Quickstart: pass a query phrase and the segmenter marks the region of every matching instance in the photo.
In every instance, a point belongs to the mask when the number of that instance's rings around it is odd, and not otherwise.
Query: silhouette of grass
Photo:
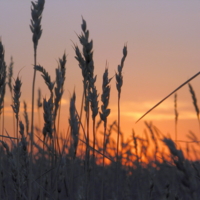
[[[108,68],[105,69],[102,82],[102,92],[100,96],[95,85],[97,78],[94,74],[93,41],[89,39],[89,32],[86,21],[82,18],[82,33],[77,35],[83,51],[79,49],[78,45],[74,45],[75,57],[81,70],[83,79],[83,94],[80,114],[76,108],[76,95],[74,90],[70,100],[68,124],[66,126],[68,130],[65,135],[59,132],[61,101],[64,90],[64,85],[66,69],[66,54],[64,53],[55,71],[55,82],[45,68],[37,64],[37,46],[42,33],[41,26],[41,18],[44,7],[45,0],[32,1],[32,18],[30,27],[33,34],[34,58],[32,98],[30,128],[26,102],[24,100],[24,123],[20,116],[20,99],[22,83],[18,76],[13,86],[11,82],[13,59],[7,72],[4,56],[4,47],[0,39],[0,110],[0,116],[3,115],[6,78],[6,72],[8,76],[8,85],[13,98],[12,107],[16,118],[12,134],[1,132],[0,149],[0,199],[18,199],[22,200],[43,199],[63,199],[90,200],[109,199],[126,200],[133,199],[140,200],[168,199],[197,200],[200,195],[199,187],[200,169],[199,153],[195,147],[199,147],[199,141],[194,132],[189,132],[188,137],[189,141],[181,141],[177,139],[178,108],[177,103],[177,93],[174,97],[175,121],[175,142],[163,134],[150,122],[145,122],[147,130],[144,130],[144,136],[133,129],[131,139],[125,140],[120,125],[120,105],[121,89],[123,81],[122,71],[127,54],[127,46],[123,46],[123,56],[115,74],[118,97],[118,119],[112,123],[108,123],[109,114],[113,111],[108,107],[110,95],[112,78],[108,78]],[[38,115],[39,107],[43,107],[43,117],[44,123],[42,129],[37,129],[34,120],[34,90],[36,71],[40,72],[50,92],[49,96],[41,100],[41,91],[38,92]],[[144,114],[137,122],[168,98],[200,74],[199,71]],[[188,84],[197,116],[199,122],[199,110],[194,89]],[[180,142],[187,143],[187,158],[179,146]],[[196,155],[196,161],[188,160],[191,154]],[[103,142],[97,136],[103,132]],[[117,140],[113,139],[113,132],[117,133]],[[99,110],[99,97],[101,97],[102,104]],[[90,137],[90,125],[92,129],[93,137]],[[103,131],[99,129],[103,121]],[[86,126],[82,123],[86,120]],[[162,144],[166,144],[164,150]],[[96,123],[97,118],[101,119]]]

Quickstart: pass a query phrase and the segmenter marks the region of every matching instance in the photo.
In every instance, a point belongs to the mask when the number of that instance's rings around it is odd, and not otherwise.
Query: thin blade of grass
[[[0,137],[3,137],[12,139],[16,139],[18,138],[6,136],[2,135],[0,135]]]
[[[182,84],[172,92],[163,99],[150,109],[138,119],[135,123],[139,122],[142,118],[143,118],[154,109],[169,97],[185,85],[192,80],[197,77],[200,73],[199,71],[198,73],[197,73],[185,82]]]

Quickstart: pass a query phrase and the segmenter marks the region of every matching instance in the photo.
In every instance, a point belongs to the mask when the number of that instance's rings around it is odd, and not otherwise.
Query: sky
[[[170,134],[174,139],[174,96],[170,97],[138,123],[134,124],[142,115],[176,88],[199,71],[200,56],[200,12],[200,1],[172,0],[166,1],[162,0],[158,1],[153,0],[145,1],[128,0],[124,1],[115,0],[103,1],[98,1],[87,0],[83,1],[61,0],[46,0],[41,23],[43,32],[38,45],[38,55],[37,62],[47,70],[54,80],[55,76],[55,69],[58,65],[58,60],[66,52],[67,56],[65,89],[62,106],[61,115],[62,130],[67,130],[69,103],[70,96],[75,88],[77,99],[77,107],[80,108],[82,89],[82,78],[81,71],[75,58],[73,43],[77,44],[81,49],[77,35],[81,34],[82,15],[86,22],[93,43],[95,72],[97,76],[97,88],[101,96],[102,75],[107,61],[109,65],[109,76],[113,77],[121,60],[123,46],[127,44],[128,53],[123,70],[123,82],[121,98],[121,128],[125,136],[129,137],[134,129],[137,135],[142,135],[145,128],[144,121],[151,122],[165,134]],[[5,49],[5,58],[8,66],[13,55],[14,65],[14,79],[18,74],[22,81],[22,88],[21,103],[27,102],[29,112],[31,107],[31,92],[33,73],[33,51],[32,34],[29,27],[31,16],[31,1],[0,0],[0,36]],[[187,84],[177,92],[177,106],[179,114],[178,127],[178,139],[189,140],[186,136],[190,130],[199,135],[199,129],[198,122]],[[110,103],[111,113],[108,121],[110,125],[117,117],[117,95],[115,77],[111,83],[111,92]],[[7,131],[12,132],[11,125],[12,121],[11,96],[7,87],[5,115],[6,119],[5,124]],[[37,73],[36,84],[36,94],[39,87],[42,91],[42,97],[47,97],[49,93],[39,73]],[[196,77],[191,83],[196,93],[197,100],[200,100],[200,77]],[[20,116],[23,120],[23,108]],[[99,97],[100,106],[101,101]]]

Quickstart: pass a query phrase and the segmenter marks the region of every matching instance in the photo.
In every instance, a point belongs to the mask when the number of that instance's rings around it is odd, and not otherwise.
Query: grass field
[[[73,42],[75,57],[82,74],[83,89],[81,111],[76,110],[76,91],[72,91],[69,107],[69,116],[66,134],[60,134],[60,122],[61,102],[64,88],[67,60],[65,52],[59,59],[58,66],[55,70],[55,82],[46,69],[37,63],[37,50],[42,33],[41,24],[45,0],[38,0],[36,3],[32,2],[31,13],[32,18],[30,28],[32,34],[34,67],[33,65],[32,98],[31,116],[27,111],[26,102],[20,103],[22,81],[18,75],[13,81],[13,59],[7,67],[4,57],[4,48],[3,41],[0,41],[0,143],[0,200],[44,199],[97,200],[133,200],[163,200],[167,199],[174,200],[197,200],[200,195],[200,164],[196,148],[199,148],[199,143],[196,135],[191,131],[188,136],[190,141],[186,142],[187,151],[183,153],[177,140],[177,132],[175,141],[164,135],[150,122],[145,122],[146,128],[142,137],[132,130],[131,140],[125,140],[121,128],[120,107],[123,82],[123,72],[128,54],[127,43],[122,50],[122,57],[116,69],[115,77],[109,77],[109,72],[107,64],[102,79],[102,91],[97,91],[96,84],[97,75],[94,74],[93,48],[93,41],[89,39],[89,32],[86,22],[83,17],[81,26],[82,32],[78,37],[81,48]],[[174,94],[175,127],[177,127],[178,116],[177,103],[177,91],[182,87],[188,84],[199,124],[199,110],[194,89],[189,82],[200,74],[197,73],[152,108],[157,106],[170,96]],[[9,123],[13,128],[13,133],[6,133],[4,125],[5,114],[4,107],[4,99],[7,85],[12,98],[13,121]],[[112,111],[109,107],[110,91],[110,81],[115,81],[118,94],[118,117],[112,124],[107,123],[109,116]],[[38,90],[38,100],[35,102],[35,80],[36,74],[41,75],[50,94],[41,101],[41,94]],[[34,112],[35,108],[43,109],[43,124],[41,130],[36,126]],[[103,141],[98,140],[98,134],[103,134]],[[197,156],[195,161],[190,160],[190,156]],[[20,105],[25,110],[20,114]],[[117,133],[117,137],[113,136],[113,132]]]

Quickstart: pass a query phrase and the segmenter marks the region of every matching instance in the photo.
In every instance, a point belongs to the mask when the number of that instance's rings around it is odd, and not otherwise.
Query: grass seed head
[[[189,89],[192,97],[194,108],[195,106],[195,110],[199,121],[199,108],[197,104],[197,100],[194,89],[193,88],[191,84],[189,83],[188,82]]]
[[[6,65],[4,59],[4,52],[5,54],[3,45],[0,38],[0,114],[1,114],[4,104],[4,100],[6,85]]]
[[[52,136],[53,132],[53,116],[52,112],[53,108],[52,97],[49,97],[51,98],[47,101],[44,97],[43,102],[44,115],[43,113],[44,120],[45,123],[44,124],[43,131],[44,139],[47,135],[47,133],[49,137],[52,138],[53,134]]]
[[[96,76],[92,79],[90,79],[90,88],[88,96],[88,98],[91,104],[92,116],[93,119],[95,119],[96,115],[97,117],[99,107],[98,106],[98,98],[99,94],[97,94],[97,90],[95,85],[96,79],[97,76]]]
[[[111,77],[109,80],[108,75],[108,68],[105,68],[105,70],[103,76],[102,90],[103,90],[101,97],[102,104],[101,109],[100,115],[101,121],[102,119],[105,123],[107,119],[107,118],[110,113],[110,109],[107,108],[109,103],[110,95],[110,86],[109,84],[112,79]]]
[[[124,64],[125,58],[126,60],[127,52],[127,46],[125,45],[123,49],[123,56],[121,60],[121,65],[118,65],[118,73],[115,74],[116,80],[116,87],[118,91],[119,97],[120,97],[121,92],[121,88],[123,84],[123,80],[122,71]]]
[[[13,72],[13,68],[14,62],[13,61],[13,57],[11,57],[10,66],[9,64],[8,73],[8,84],[11,94],[12,92],[12,82]]]
[[[42,66],[38,65],[37,64],[34,68],[38,71],[39,71],[43,74],[40,76],[42,76],[46,84],[50,91],[50,93],[52,93],[54,86],[55,83],[51,81],[51,78],[47,71]]]
[[[27,135],[29,131],[29,122],[27,110],[27,105],[25,101],[24,102],[24,117],[26,125],[26,131]]]
[[[17,121],[19,116],[20,103],[19,98],[20,100],[21,92],[21,87],[22,83],[20,79],[19,78],[18,76],[17,79],[15,81],[15,85],[13,87],[14,94],[13,99],[13,105],[11,105],[13,109],[14,114],[15,113]]]
[[[76,112],[76,108],[75,104],[76,98],[75,92],[74,92],[72,97],[70,101],[70,115],[69,122],[71,129],[71,134],[73,141],[74,152],[74,156],[76,156],[77,146],[78,146],[79,130],[79,123],[78,116]]]
[[[37,48],[38,42],[41,36],[42,32],[41,25],[42,13],[44,8],[45,0],[39,0],[36,2],[30,2],[32,3],[31,14],[32,17],[31,22],[30,28],[33,34],[32,39],[34,46],[35,51]]]

